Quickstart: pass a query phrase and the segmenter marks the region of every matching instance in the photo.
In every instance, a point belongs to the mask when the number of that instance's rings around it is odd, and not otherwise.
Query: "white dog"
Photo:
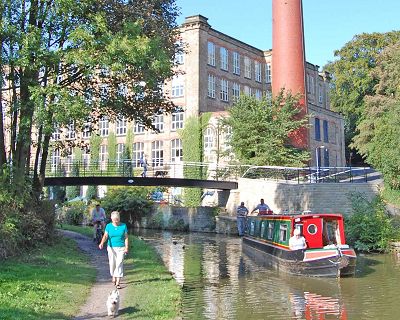
[[[119,305],[120,299],[119,292],[118,290],[115,290],[111,291],[108,297],[106,305],[107,305],[108,316],[114,316],[118,315]]]

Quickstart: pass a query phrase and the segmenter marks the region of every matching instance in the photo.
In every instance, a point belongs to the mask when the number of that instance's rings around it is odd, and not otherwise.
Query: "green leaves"
[[[283,91],[273,99],[265,98],[258,100],[253,97],[243,96],[229,109],[229,117],[224,119],[224,124],[232,128],[232,135],[230,143],[236,156],[241,162],[256,165],[302,166],[309,159],[309,155],[307,151],[294,148],[290,144],[290,134],[307,125],[307,118],[300,116],[299,97],[286,94]]]

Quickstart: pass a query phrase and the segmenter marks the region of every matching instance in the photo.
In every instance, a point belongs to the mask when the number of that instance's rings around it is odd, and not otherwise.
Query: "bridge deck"
[[[130,177],[104,176],[102,177],[46,177],[44,183],[45,186],[63,186],[86,185],[114,185],[147,186],[161,186],[184,187],[214,189],[229,190],[238,188],[238,182],[226,181],[203,180],[195,179],[171,178],[162,177],[158,178],[154,177]]]

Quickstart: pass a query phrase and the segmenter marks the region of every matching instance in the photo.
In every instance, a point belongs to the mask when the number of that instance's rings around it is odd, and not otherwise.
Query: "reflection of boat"
[[[354,275],[355,271],[356,257],[354,250],[347,245],[345,241],[343,218],[341,214],[307,214],[303,215],[270,215],[248,216],[247,222],[246,235],[243,237],[244,249],[249,256],[258,256],[265,260],[265,264],[276,266],[281,270],[293,274],[315,276],[333,277]],[[307,248],[303,250],[289,250],[289,238],[295,229],[299,229],[301,234],[305,237],[307,244]],[[245,248],[248,246],[252,248]]]

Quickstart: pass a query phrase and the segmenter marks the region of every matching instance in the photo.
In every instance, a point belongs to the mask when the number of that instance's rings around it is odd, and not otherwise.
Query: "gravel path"
[[[61,234],[76,241],[77,244],[80,249],[91,257],[91,264],[97,269],[97,276],[95,284],[91,288],[90,294],[85,304],[80,308],[80,312],[75,318],[75,320],[92,319],[102,319],[107,318],[107,314],[106,303],[109,292],[115,288],[111,281],[111,277],[109,271],[108,258],[106,249],[99,250],[91,238],[87,237],[75,232],[64,230],[60,230]],[[126,286],[122,278],[121,285],[120,296],[121,300],[120,305],[120,314],[123,313],[124,303],[124,287]]]

